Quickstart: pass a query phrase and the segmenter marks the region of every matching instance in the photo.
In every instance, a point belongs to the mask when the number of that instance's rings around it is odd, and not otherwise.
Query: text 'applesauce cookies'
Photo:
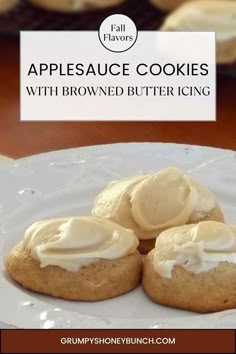
[[[152,300],[162,305],[203,313],[222,311],[228,309],[236,308],[236,225],[227,225],[212,221],[206,221],[198,224],[181,226],[164,231],[157,239],[155,247],[146,257],[144,262],[143,277],[142,281],[144,290]]]
[[[37,292],[70,300],[95,301],[109,299],[130,291],[139,284],[142,264],[141,256],[137,250],[138,240],[132,231],[124,228],[110,221],[94,217],[76,217],[74,218],[62,218],[40,221],[35,223],[26,230],[24,238],[10,253],[7,259],[7,270],[12,278],[24,287]]]
[[[105,8],[114,6],[119,4],[123,2],[125,0],[59,0],[61,1],[55,0],[28,0],[28,2],[32,3],[32,4],[45,9],[48,10],[69,13],[78,12],[95,9],[103,9]]]
[[[213,194],[207,189],[198,183],[178,168],[171,167],[151,175],[145,175],[123,179],[111,182],[96,198],[92,211],[92,215],[104,217],[117,223],[126,228],[132,229],[139,239],[139,250],[143,253],[147,253],[154,248],[156,237],[164,230],[176,226],[207,220],[224,221],[223,215],[219,207]]]
[[[217,0],[213,1],[198,1],[190,2],[181,6],[168,16],[160,29],[164,31],[212,31],[216,32],[217,50],[217,63],[224,64],[233,63],[236,59],[236,1],[228,0],[221,1]]]

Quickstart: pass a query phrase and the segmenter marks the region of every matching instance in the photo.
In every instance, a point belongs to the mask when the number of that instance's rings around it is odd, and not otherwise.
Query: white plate
[[[168,144],[134,143],[97,146],[49,153],[18,160],[0,168],[0,241],[1,258],[0,279],[0,322],[23,328],[236,328],[236,310],[232,310],[208,315],[201,315],[165,307],[153,303],[149,300],[140,287],[126,295],[121,296],[111,300],[95,303],[70,302],[40,295],[24,290],[9,279],[5,270],[5,258],[11,248],[22,239],[24,230],[33,222],[42,218],[69,215],[84,215],[89,214],[94,199],[97,193],[103,189],[109,181],[122,177],[137,174],[143,172],[157,171],[168,166],[178,166],[192,175],[207,186],[215,193],[223,208],[227,222],[236,223],[236,153],[232,151],[185,145]]]

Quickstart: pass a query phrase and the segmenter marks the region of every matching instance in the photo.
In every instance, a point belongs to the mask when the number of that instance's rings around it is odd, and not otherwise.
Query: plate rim
[[[57,154],[65,152],[72,152],[78,150],[85,150],[89,149],[102,148],[119,146],[128,145],[132,146],[137,145],[137,146],[144,145],[155,145],[159,146],[164,145],[169,145],[181,147],[187,147],[198,148],[215,150],[229,152],[236,152],[236,149],[227,149],[220,147],[210,146],[206,145],[190,144],[185,143],[165,142],[153,142],[145,141],[141,142],[137,141],[137,142],[133,141],[135,142],[121,142],[102,144],[87,145],[69,148],[55,150],[51,150],[46,152],[38,153],[30,155],[15,159],[11,159],[13,160],[8,163],[15,162],[21,162],[25,161],[30,160],[33,158],[37,158],[42,157],[46,155],[53,154]],[[9,163],[8,166],[9,168]]]

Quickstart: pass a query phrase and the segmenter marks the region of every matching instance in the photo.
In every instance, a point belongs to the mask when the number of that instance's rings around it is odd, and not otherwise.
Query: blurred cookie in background
[[[187,3],[179,7],[166,18],[160,30],[167,31],[216,31],[217,49],[217,64],[226,64],[236,62],[236,1],[228,0],[221,1],[219,0],[203,0],[201,1],[196,1]]]
[[[3,14],[9,11],[15,7],[20,1],[21,0],[0,0],[0,14]]]
[[[152,4],[158,8],[165,11],[171,11],[175,9],[179,6],[183,4],[194,0],[149,0],[151,3]],[[236,2],[236,0],[232,0],[230,1]],[[221,1],[226,1],[224,0],[218,0]]]
[[[59,0],[61,1],[55,0],[28,0],[28,2],[39,7],[44,9],[53,11],[69,13],[73,13],[91,9],[102,9],[113,6],[118,5],[124,1],[125,0]]]
[[[191,0],[149,0],[151,4],[152,4],[158,8],[165,11],[169,11],[173,10],[180,5],[185,2]]]

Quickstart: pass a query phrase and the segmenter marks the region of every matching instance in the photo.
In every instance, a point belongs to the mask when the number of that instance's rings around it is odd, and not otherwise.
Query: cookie
[[[167,17],[160,30],[167,31],[216,31],[217,49],[217,63],[224,64],[233,63],[236,59],[236,1],[229,0],[221,1],[217,0],[213,1],[205,0],[207,1],[198,1],[190,2],[179,7]]]
[[[235,262],[236,256],[235,246],[236,236],[236,226],[219,223],[210,221],[197,224],[174,228],[162,233],[157,240],[155,248],[145,257],[143,270],[142,285],[147,295],[156,303],[167,306],[202,313],[207,313],[221,311],[229,309],[236,308],[236,266]]]
[[[24,239],[9,253],[6,263],[6,267],[9,274],[14,280],[25,288],[44,294],[69,300],[86,301],[99,301],[109,299],[125,293],[136,287],[139,283],[141,274],[142,262],[141,256],[137,250],[138,241],[133,232],[111,222],[99,218],[83,217],[77,218],[64,218],[41,221],[32,225],[26,232]]]
[[[122,3],[123,0],[59,0],[61,1],[55,0],[28,0],[31,4],[35,5],[44,9],[53,11],[69,13],[77,12],[96,9],[101,9],[109,7],[118,5],[118,4]]]
[[[139,240],[139,248],[138,246],[139,251],[143,254],[146,254],[150,252],[155,246],[156,238],[155,239]],[[206,221],[211,220],[220,221],[224,220],[223,214],[218,206],[217,206],[211,210],[210,213],[198,221]],[[157,234],[157,238],[161,233],[165,230],[161,231]]]
[[[40,268],[40,263],[33,259],[28,250],[23,247],[22,243],[12,250],[7,259],[7,270],[9,274],[14,280],[25,288],[40,293],[68,300],[91,301],[91,302],[109,299],[128,292],[137,286],[140,280],[141,265],[142,261],[138,251],[131,255],[115,260],[99,260],[82,268],[76,272],[70,272],[56,266],[48,266],[44,268]]]
[[[139,250],[146,255],[154,246],[156,237],[163,231],[171,227],[193,223],[207,219],[218,221],[223,221],[224,217],[214,196],[209,190],[198,183],[179,169],[172,167],[151,175],[145,175],[133,177],[111,182],[96,198],[92,211],[92,215],[106,218],[134,231],[139,240]]]
[[[0,14],[2,14],[6,13],[14,8],[19,2],[19,0],[0,0]]]
[[[158,8],[164,11],[172,11],[179,7],[181,5],[189,2],[194,0],[150,0],[151,3]],[[228,1],[236,1],[234,0],[225,0]],[[221,2],[226,1],[224,0],[220,0]],[[203,2],[205,2],[205,0],[200,0]],[[212,0],[215,1],[217,0]]]
[[[192,1],[190,0],[149,0],[151,4],[160,9],[164,11],[171,11],[173,10],[182,4],[188,1]]]

